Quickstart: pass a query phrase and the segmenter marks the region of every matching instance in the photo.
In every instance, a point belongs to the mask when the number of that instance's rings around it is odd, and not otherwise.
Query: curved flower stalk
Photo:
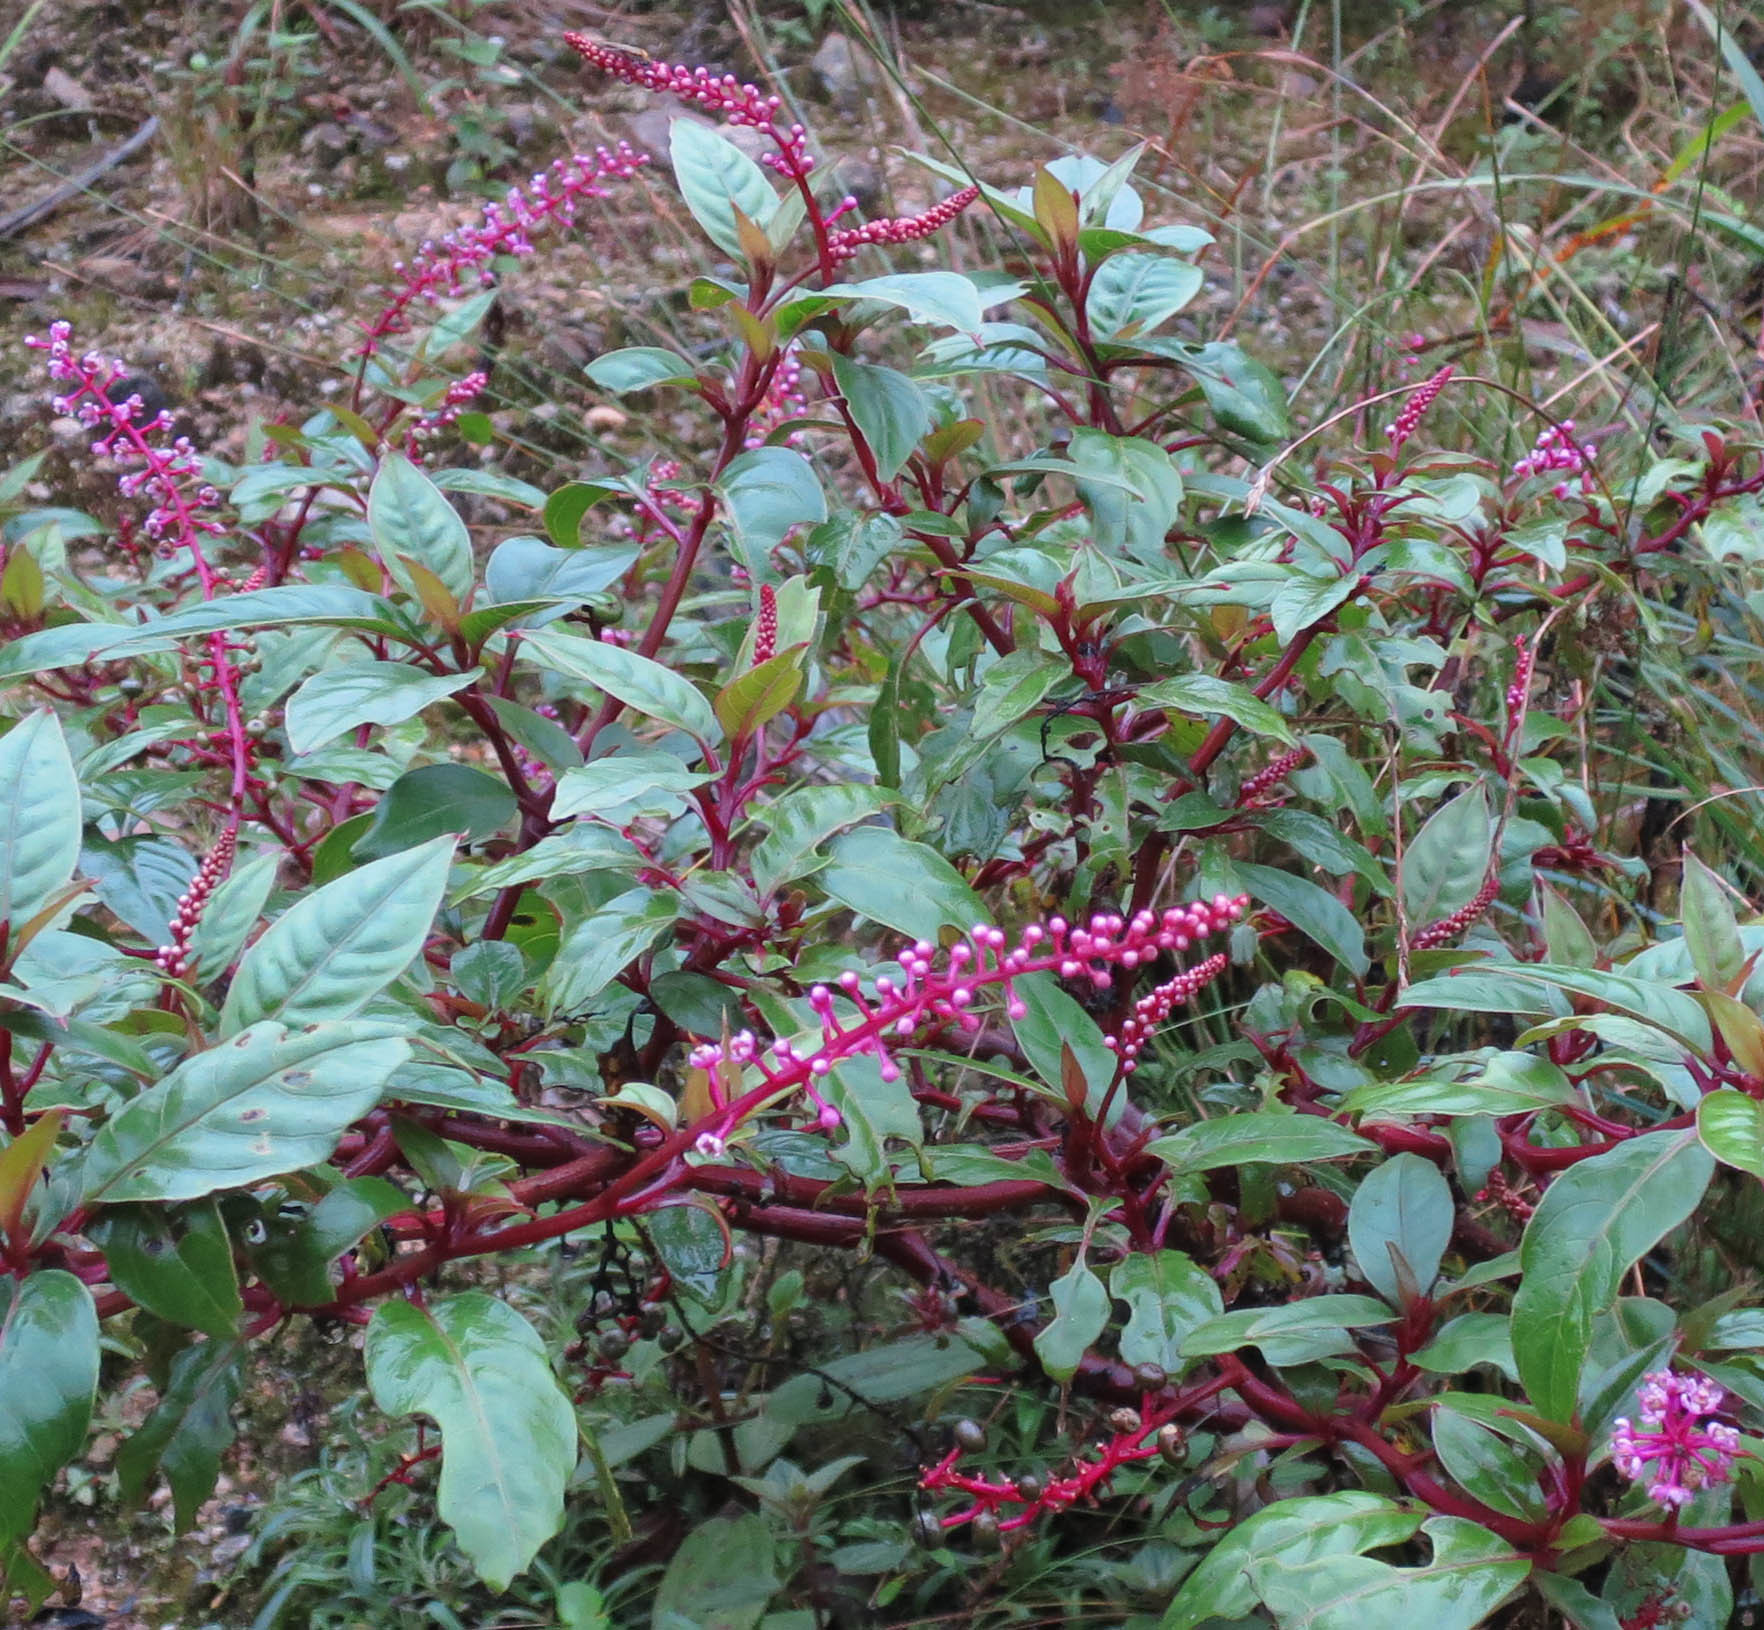
[[[203,478],[199,454],[187,437],[175,434],[175,422],[167,410],[147,419],[141,396],[133,392],[119,400],[115,391],[131,377],[124,361],[94,351],[75,355],[70,324],[60,319],[52,324],[47,337],[26,336],[25,346],[46,353],[49,378],[67,388],[52,400],[52,407],[97,433],[89,452],[122,468],[116,487],[123,498],[150,502],[143,528],[163,557],[186,550],[205,602],[237,586],[207,557],[206,541],[224,535],[227,527],[210,512],[219,505],[219,492]],[[224,855],[228,864],[247,791],[253,749],[239,697],[240,676],[232,655],[243,646],[219,632],[207,636],[208,656],[195,665],[207,674],[196,682],[198,690],[212,690],[219,697],[224,722],[208,739],[213,746],[225,745],[231,771],[226,829],[210,859]],[[224,866],[209,879],[210,890],[225,876]]]
[[[1144,1412],[1130,1409],[1115,1410],[1109,1421],[1111,1436],[1094,1444],[1092,1456],[1079,1456],[1065,1473],[1044,1478],[993,1480],[959,1470],[963,1450],[958,1446],[922,1473],[919,1487],[929,1493],[954,1490],[971,1496],[970,1506],[935,1519],[942,1531],[952,1530],[989,1516],[996,1521],[998,1534],[1028,1528],[1041,1513],[1059,1513],[1107,1491],[1109,1482],[1122,1466],[1179,1452],[1181,1429],[1173,1424],[1178,1410],[1168,1399],[1160,1406],[1149,1392],[1143,1400]]]
[[[577,154],[535,175],[525,188],[512,188],[503,200],[486,205],[479,221],[422,244],[411,263],[397,262],[393,270],[403,279],[400,288],[371,324],[357,354],[364,358],[375,354],[384,338],[408,330],[410,308],[420,301],[434,302],[464,293],[472,284],[487,285],[494,280],[488,264],[498,255],[525,256],[534,252],[533,235],[549,223],[572,223],[582,199],[611,197],[608,182],[628,179],[651,160],[622,141],[612,150],[597,148],[593,154]]]
[[[805,128],[799,123],[784,124],[780,118],[783,100],[729,74],[720,75],[708,68],[665,63],[595,39],[581,32],[566,32],[563,40],[588,63],[620,81],[681,98],[736,125],[759,130],[771,139],[778,151],[762,155],[762,161],[779,173],[797,181],[807,178],[817,162],[807,149]]]
[[[1082,927],[1058,917],[1023,928],[1012,948],[1004,930],[981,924],[945,952],[924,939],[904,949],[899,958],[904,980],[881,974],[866,996],[861,975],[848,969],[833,985],[812,986],[807,999],[822,1028],[820,1047],[802,1051],[787,1037],[763,1046],[750,1031],[692,1049],[689,1063],[719,1079],[724,1064],[757,1069],[768,1096],[802,1088],[812,1098],[824,1127],[838,1123],[815,1087],[840,1061],[867,1055],[875,1058],[884,1081],[898,1079],[901,1069],[888,1048],[930,1024],[954,1024],[971,1034],[981,1027],[976,1002],[981,992],[1001,990],[1007,1015],[1014,1020],[1028,1015],[1014,982],[1031,974],[1051,972],[1066,980],[1087,980],[1096,991],[1111,989],[1117,970],[1132,971],[1168,953],[1180,953],[1238,920],[1248,906],[1247,896],[1221,896],[1157,913],[1142,910],[1129,920],[1112,913],[1097,913]],[[1130,1066],[1150,1025],[1225,968],[1224,956],[1216,955],[1151,993],[1112,1044]],[[737,1117],[733,1111],[716,1136],[724,1138]],[[856,1014],[841,1014],[842,999]]]

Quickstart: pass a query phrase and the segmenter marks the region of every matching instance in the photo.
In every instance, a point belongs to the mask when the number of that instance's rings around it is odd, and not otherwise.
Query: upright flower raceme
[[[188,439],[177,434],[169,411],[146,418],[144,401],[136,391],[119,398],[118,391],[130,377],[124,362],[93,352],[75,354],[68,322],[53,322],[47,338],[26,336],[25,346],[46,353],[49,378],[65,389],[51,401],[55,412],[72,416],[97,435],[90,445],[91,454],[119,465],[118,492],[125,498],[149,503],[143,529],[167,558],[186,550],[205,602],[235,585],[208,557],[206,544],[227,530],[211,512],[220,502],[218,491],[204,479],[199,454]],[[244,647],[218,632],[207,636],[208,657],[196,663],[196,690],[218,696],[222,723],[207,739],[223,746],[231,766],[229,838],[245,801],[252,751],[239,698],[239,674],[232,655]],[[210,888],[224,875],[224,867],[210,879]]]
[[[187,889],[178,899],[171,918],[169,943],[157,950],[155,959],[159,967],[173,978],[183,978],[191,971],[187,951],[212,893],[231,869],[236,843],[235,830],[227,829],[207,854]]]
[[[1682,1507],[1703,1486],[1728,1482],[1734,1457],[1740,1452],[1737,1429],[1709,1419],[1722,1409],[1726,1395],[1721,1387],[1705,1377],[1683,1375],[1667,1370],[1648,1374],[1638,1391],[1639,1425],[1623,1417],[1615,1420],[1611,1443],[1613,1465],[1634,1482],[1648,1481],[1648,1497],[1670,1510]]]
[[[812,986],[806,999],[822,1031],[818,1047],[801,1049],[788,1037],[764,1046],[748,1031],[692,1049],[690,1064],[710,1072],[715,1090],[722,1090],[724,1066],[754,1067],[771,1092],[804,1089],[818,1107],[822,1125],[838,1124],[814,1088],[840,1061],[867,1055],[876,1059],[883,1080],[896,1080],[901,1072],[889,1049],[926,1029],[952,1024],[971,1034],[981,1027],[976,1001],[988,990],[1000,990],[1011,1020],[1028,1015],[1014,982],[1030,974],[1047,972],[1103,990],[1111,987],[1117,972],[1138,969],[1223,930],[1243,915],[1248,897],[1224,895],[1159,912],[1141,911],[1130,920],[1109,912],[1092,915],[1087,925],[1073,925],[1058,917],[1023,928],[1013,947],[1004,930],[981,924],[946,951],[923,939],[902,949],[898,960],[903,976],[877,975],[869,995],[858,972],[846,971],[834,985]],[[1136,1056],[1147,1028],[1225,967],[1224,957],[1214,956],[1151,993],[1114,1045],[1125,1061]]]
[[[1411,393],[1394,422],[1385,428],[1393,453],[1399,451],[1416,429],[1422,417],[1452,376],[1454,368],[1448,364],[1438,370]]]
[[[525,188],[513,188],[503,200],[486,205],[480,220],[422,245],[412,262],[394,265],[402,285],[369,328],[358,354],[373,355],[383,338],[408,329],[410,307],[422,301],[432,302],[464,293],[468,287],[491,283],[490,262],[499,255],[524,256],[533,253],[532,235],[550,222],[572,223],[583,199],[611,197],[608,182],[627,179],[650,160],[621,141],[613,151],[604,148],[555,162],[549,170],[536,174]]]

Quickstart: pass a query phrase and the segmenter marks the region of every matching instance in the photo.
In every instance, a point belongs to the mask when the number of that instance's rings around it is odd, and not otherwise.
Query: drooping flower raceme
[[[1638,1391],[1639,1425],[1623,1417],[1615,1420],[1611,1444],[1613,1465],[1635,1483],[1648,1479],[1647,1495],[1668,1510],[1683,1507],[1700,1488],[1729,1480],[1733,1458],[1740,1451],[1738,1430],[1708,1418],[1722,1409],[1726,1395],[1723,1388],[1705,1377],[1658,1371],[1647,1375]]]
[[[591,65],[621,81],[681,98],[734,124],[759,130],[771,138],[779,151],[762,155],[762,163],[791,178],[807,177],[817,161],[807,152],[805,127],[781,122],[783,100],[729,74],[718,74],[713,69],[663,62],[578,32],[565,33],[564,41]]]

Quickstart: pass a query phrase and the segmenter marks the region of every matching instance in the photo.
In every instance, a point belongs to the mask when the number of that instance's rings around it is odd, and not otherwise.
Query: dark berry
[[[957,1422],[953,1429],[952,1436],[956,1445],[965,1452],[976,1453],[984,1450],[987,1441],[985,1429],[977,1422],[971,1419],[962,1419]]]

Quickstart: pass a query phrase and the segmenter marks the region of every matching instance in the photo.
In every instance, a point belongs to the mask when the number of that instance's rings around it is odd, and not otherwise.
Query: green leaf
[[[640,551],[633,546],[554,548],[535,537],[523,535],[505,539],[492,553],[486,568],[486,587],[493,602],[508,603],[549,600],[576,605],[592,599],[615,586],[637,559]]]
[[[1242,888],[1277,911],[1351,973],[1363,977],[1370,965],[1365,946],[1363,928],[1348,907],[1331,892],[1309,879],[1260,865],[1238,863],[1233,869]]]
[[[1068,1051],[1085,1079],[1085,1112],[1095,1119],[1118,1072],[1119,1057],[1105,1045],[1103,1033],[1091,1015],[1055,981],[1052,975],[1044,972],[1016,979],[1012,986],[1025,1010],[1022,1016],[1011,1020],[1012,1029],[1032,1069],[1047,1086],[1050,1097],[1065,1102],[1065,1062]],[[1123,1110],[1126,1094],[1115,1093],[1108,1124],[1117,1123]]]
[[[1127,1364],[1154,1363],[1176,1378],[1185,1367],[1180,1345],[1197,1327],[1223,1313],[1221,1293],[1211,1274],[1180,1251],[1165,1250],[1130,1254],[1114,1267],[1108,1284],[1111,1297],[1128,1305],[1129,1317],[1118,1344],[1121,1357]]]
[[[713,702],[714,712],[727,738],[732,742],[744,741],[793,703],[802,686],[806,647],[798,645],[782,651],[738,676],[721,690]]]
[[[602,500],[612,496],[618,489],[602,482],[568,482],[545,498],[542,508],[542,523],[547,537],[560,548],[572,551],[583,546],[582,524],[589,510]]]
[[[1707,1014],[1695,998],[1662,982],[1634,977],[1622,973],[1527,963],[1500,966],[1500,975],[1506,980],[1535,983],[1590,998],[1657,1028],[1699,1055],[1707,1054],[1712,1044]],[[1400,1005],[1413,1005],[1419,985],[1410,987]],[[1444,979],[1427,982],[1430,986],[1452,987],[1453,981]],[[1534,1008],[1506,1011],[1539,1011]]]
[[[1453,1230],[1455,1207],[1449,1183],[1433,1163],[1414,1153],[1400,1153],[1367,1175],[1353,1196],[1349,1213],[1349,1240],[1363,1278],[1393,1305],[1406,1307],[1414,1294],[1425,1294],[1431,1289]]]
[[[243,1383],[243,1345],[235,1340],[207,1340],[182,1349],[171,1360],[169,1380],[150,1414],[117,1449],[116,1465],[123,1498],[131,1503],[140,1502],[155,1471],[162,1473],[173,1494],[176,1532],[188,1532],[217,1485],[222,1457],[235,1438],[232,1413]]]
[[[881,512],[840,510],[815,529],[806,542],[810,561],[830,561],[838,586],[852,591],[861,588],[879,564],[897,554],[903,547],[903,530],[898,518]]]
[[[972,280],[951,271],[928,272],[884,275],[858,283],[837,284],[821,291],[826,297],[874,301],[904,309],[916,322],[977,334],[984,320],[979,292]]]
[[[902,838],[888,827],[865,827],[845,833],[831,844],[829,864],[816,874],[816,881],[825,894],[856,913],[894,929],[909,938],[935,941],[944,925],[964,930],[989,921],[987,910],[953,866],[932,848]]]
[[[575,927],[564,941],[545,979],[547,1009],[554,1013],[580,1013],[630,964],[672,930],[680,909],[677,894],[639,887],[616,896]]]
[[[383,456],[369,490],[367,518],[374,545],[386,570],[403,589],[420,599],[416,583],[405,561],[413,561],[433,574],[462,607],[468,599],[474,583],[474,562],[470,536],[464,522],[427,475],[402,454],[392,450]]]
[[[1442,805],[1429,818],[1403,854],[1401,869],[1403,904],[1412,932],[1444,918],[1466,905],[1478,892],[1488,876],[1495,834],[1486,788],[1478,784]]]
[[[1165,1615],[1160,1630],[1196,1630],[1204,1621],[1247,1619],[1260,1601],[1251,1576],[1250,1567],[1264,1558],[1283,1557],[1295,1563],[1309,1557],[1366,1550],[1405,1543],[1421,1528],[1421,1514],[1404,1510],[1381,1496],[1356,1491],[1275,1501],[1230,1527],[1185,1579]]]
[[[251,932],[260,919],[278,875],[282,859],[280,851],[270,850],[255,856],[232,872],[209,899],[189,945],[189,959],[205,982],[218,976],[237,958]]]
[[[550,817],[554,822],[581,815],[593,816],[637,808],[677,812],[685,794],[713,779],[708,773],[689,770],[679,758],[664,752],[616,752],[566,772],[557,782]]]
[[[197,861],[179,845],[163,839],[132,834],[110,842],[94,836],[81,853],[81,868],[94,882],[97,899],[151,944],[165,944],[170,936],[170,919],[178,900],[197,873]]]
[[[829,1102],[841,1115],[845,1141],[832,1150],[833,1157],[869,1189],[888,1184],[894,1175],[888,1146],[891,1138],[917,1147],[925,1136],[918,1105],[904,1076],[885,1081],[874,1056],[865,1055],[841,1060],[822,1084]]]
[[[1024,646],[992,663],[984,673],[969,727],[970,740],[990,740],[1033,711],[1055,690],[1071,681],[1070,664],[1053,659],[1033,647]]]
[[[854,784],[829,786],[799,788],[763,808],[763,822],[766,833],[749,858],[754,882],[762,897],[771,895],[780,885],[806,875],[824,862],[817,852],[829,836],[881,812],[888,800],[880,789]]]
[[[1542,1459],[1479,1421],[1443,1403],[1433,1410],[1433,1438],[1435,1453],[1451,1478],[1481,1503],[1505,1515],[1528,1521],[1542,1521],[1548,1513],[1539,1484]]]
[[[71,881],[81,848],[80,792],[71,757],[59,724],[48,710],[39,710],[12,726],[0,740],[0,920],[16,933]],[[16,955],[15,942],[7,950]]]
[[[778,198],[758,164],[716,131],[690,117],[674,118],[670,127],[670,155],[681,194],[696,221],[717,246],[739,262],[747,259],[734,211],[738,210],[763,229],[777,206]]]
[[[1459,1517],[1432,1517],[1421,1526],[1433,1546],[1432,1560],[1416,1567],[1396,1567],[1370,1557],[1340,1553],[1298,1559],[1277,1553],[1258,1557],[1251,1569],[1252,1584],[1264,1606],[1283,1630],[1411,1630],[1418,1622],[1433,1630],[1477,1630],[1529,1577],[1533,1563],[1485,1528]]]
[[[894,1402],[934,1390],[976,1373],[987,1363],[983,1353],[957,1335],[912,1337],[838,1357],[822,1367],[833,1380],[873,1404]]]
[[[1089,427],[1075,430],[1066,449],[1071,465],[1066,471],[1091,518],[1095,543],[1110,555],[1124,553],[1142,561],[1164,562],[1166,535],[1178,513],[1185,489],[1171,456],[1156,442],[1141,438],[1115,436]]]
[[[368,1329],[365,1354],[368,1383],[377,1405],[390,1416],[424,1414],[438,1423],[443,1440],[437,1508],[466,1555],[491,1590],[503,1591],[562,1524],[564,1491],[577,1457],[577,1430],[571,1403],[553,1375],[539,1334],[510,1305],[478,1291],[419,1306],[399,1299],[379,1306]]]
[[[1137,703],[1186,713],[1225,716],[1255,734],[1271,737],[1290,745],[1296,741],[1288,721],[1273,707],[1254,695],[1250,688],[1198,672],[1161,680],[1139,690]]]
[[[1180,359],[1198,383],[1219,427],[1261,445],[1285,440],[1292,434],[1285,393],[1277,377],[1265,366],[1246,356],[1234,342],[1214,342],[1203,345],[1181,347]]]
[[[1681,899],[1684,934],[1700,984],[1709,991],[1726,992],[1734,989],[1745,969],[1747,958],[1741,943],[1733,904],[1720,879],[1688,851],[1683,860]]]
[[[32,1530],[38,1496],[54,1474],[82,1448],[92,1411],[99,1370],[99,1328],[91,1293],[77,1277],[61,1269],[48,1269],[21,1279],[0,1278],[0,1547],[22,1541]]]
[[[1393,1324],[1399,1316],[1383,1302],[1359,1295],[1323,1295],[1284,1305],[1227,1312],[1193,1329],[1180,1345],[1183,1358],[1194,1358],[1235,1351],[1245,1346],[1257,1346],[1272,1366],[1294,1365],[1353,1351],[1349,1329]]]
[[[1034,1348],[1045,1372],[1053,1379],[1063,1383],[1071,1380],[1085,1355],[1107,1327],[1111,1300],[1101,1280],[1080,1257],[1066,1273],[1049,1286],[1055,1316],[1035,1335]]]
[[[1098,340],[1115,341],[1153,331],[1191,302],[1205,283],[1200,267],[1160,254],[1122,253],[1110,257],[1095,273],[1086,304],[1093,334]]]
[[[1764,1104],[1733,1088],[1720,1088],[1703,1097],[1697,1105],[1697,1129],[1703,1145],[1722,1163],[1764,1180]]]
[[[760,582],[772,575],[769,563],[770,552],[797,526],[814,525],[827,519],[826,497],[810,463],[799,453],[782,446],[764,446],[741,453],[730,462],[715,483],[749,572]]]
[[[1613,1306],[1628,1268],[1692,1213],[1711,1179],[1714,1164],[1693,1130],[1647,1133],[1569,1167],[1553,1180],[1526,1226],[1521,1245],[1522,1279],[1513,1304],[1513,1347],[1520,1376],[1535,1408],[1550,1420],[1571,1421],[1577,1402],[1581,1372],[1591,1344],[1594,1317]]]
[[[1376,1118],[1388,1114],[1503,1115],[1524,1114],[1577,1101],[1576,1089],[1563,1071],[1546,1059],[1521,1052],[1494,1052],[1484,1060],[1481,1072],[1456,1080],[1436,1076],[1394,1083],[1377,1083],[1354,1089],[1343,1102],[1343,1110]]]
[[[1457,1316],[1441,1327],[1431,1342],[1412,1358],[1416,1366],[1429,1372],[1449,1376],[1461,1376],[1480,1365],[1492,1365],[1510,1380],[1517,1381],[1517,1370],[1512,1351],[1509,1318],[1504,1314],[1473,1312]]]
[[[290,1024],[349,1018],[363,1009],[419,956],[445,890],[454,852],[452,838],[440,838],[363,867],[301,898],[256,942],[240,964],[222,1010],[221,1033],[227,1036],[268,1017]]]
[[[832,358],[834,377],[852,417],[874,457],[881,480],[892,481],[932,425],[931,406],[923,391],[907,376],[889,368],[862,362],[835,352]]]
[[[391,1074],[408,1056],[408,1044],[379,1025],[356,1022],[313,1024],[292,1032],[279,1023],[263,1022],[186,1061],[162,1081],[133,1098],[100,1129],[87,1148],[81,1172],[83,1204],[190,1200],[317,1164],[328,1158],[345,1128],[374,1106]]]
[[[773,1543],[770,1527],[762,1516],[751,1514],[735,1517],[715,1517],[697,1526],[680,1545],[655,1591],[650,1630],[754,1630],[771,1598],[782,1587],[772,1571]]]
[[[281,1214],[266,1220],[267,1237],[251,1249],[251,1262],[261,1279],[286,1307],[320,1306],[335,1300],[332,1265],[383,1220],[410,1207],[410,1200],[392,1184],[380,1177],[360,1177],[337,1182],[305,1215],[291,1218]]]
[[[664,384],[696,384],[696,370],[689,360],[665,349],[653,347],[632,347],[604,353],[588,363],[585,370],[589,379],[603,389],[622,395],[649,389]]]
[[[423,709],[472,683],[481,670],[473,668],[461,673],[434,675],[403,662],[367,661],[321,671],[304,681],[288,700],[284,714],[290,749],[297,754],[308,753],[361,724],[392,725],[415,716]]]
[[[1258,1111],[1232,1114],[1194,1124],[1147,1144],[1146,1152],[1160,1158],[1177,1173],[1192,1173],[1246,1164],[1298,1164],[1367,1154],[1371,1146],[1354,1131],[1324,1117],[1276,1111]]]
[[[639,713],[684,732],[709,745],[721,739],[711,706],[693,684],[663,665],[624,647],[549,629],[525,634],[520,645],[523,653],[545,667],[594,686]]]
[[[374,809],[371,822],[349,852],[356,862],[388,859],[445,839],[450,850],[455,836],[469,843],[492,835],[510,823],[518,812],[514,796],[500,779],[465,764],[438,763],[417,768],[398,777]]]
[[[1268,608],[1276,639],[1288,645],[1305,629],[1320,623],[1357,592],[1358,580],[1355,574],[1327,575],[1302,572],[1293,574],[1275,593]]]
[[[161,1318],[225,1340],[236,1333],[242,1305],[232,1245],[217,1205],[206,1201],[175,1212],[154,1208],[117,1208],[87,1228],[103,1252],[112,1283],[142,1307]]]
[[[720,1291],[730,1257],[729,1236],[707,1202],[667,1205],[647,1218],[649,1240],[673,1280],[703,1307],[714,1307],[720,1299]]]

